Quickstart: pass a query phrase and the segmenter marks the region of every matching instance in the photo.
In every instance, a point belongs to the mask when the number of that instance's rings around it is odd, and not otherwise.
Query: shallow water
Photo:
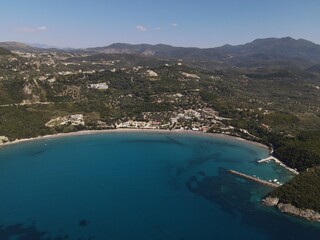
[[[269,192],[269,188],[241,179],[227,173],[227,170],[232,169],[268,180],[276,178],[281,182],[287,181],[292,176],[288,171],[273,163],[259,164],[255,161],[269,155],[266,149],[238,140],[181,134],[161,133],[110,133],[43,140],[9,146],[0,150],[0,239],[112,239],[116,240],[131,239],[167,239],[188,240],[227,239],[317,239],[320,233],[318,225],[283,215],[272,209],[262,206],[259,202],[263,196]]]

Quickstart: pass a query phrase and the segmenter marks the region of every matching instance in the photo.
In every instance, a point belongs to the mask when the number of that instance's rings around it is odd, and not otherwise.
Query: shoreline
[[[145,129],[121,128],[119,129],[113,129],[91,130],[83,130],[74,132],[64,133],[60,133],[35,137],[33,138],[29,138],[19,139],[0,144],[0,149],[8,146],[40,140],[53,139],[58,138],[78,136],[114,133],[147,133],[170,134],[176,134],[174,133],[200,136],[204,136],[217,138],[229,140],[234,140],[256,146],[263,149],[268,150],[268,156],[272,156],[272,149],[266,145],[261,143],[252,141],[239,137],[218,133],[211,133],[196,131],[188,130],[184,130],[176,129],[178,130],[156,129]],[[289,167],[277,158],[274,162],[292,173],[296,175],[299,174],[296,170]]]
[[[289,167],[277,158],[273,157],[274,159],[273,161],[277,164],[278,164],[283,167],[287,169],[289,171],[296,175],[300,174],[299,173],[298,171],[294,169]]]
[[[262,159],[257,161],[259,164],[271,161],[275,161],[274,162],[282,167],[286,168],[289,171],[295,174],[296,175],[300,174],[299,173],[298,171],[294,169],[289,167],[285,164],[282,162],[277,158],[272,155],[272,152],[270,152],[270,156],[267,158]]]
[[[267,196],[262,199],[262,204],[263,204],[268,207],[273,207],[275,208],[279,211],[285,214],[301,218],[307,220],[315,222],[320,222],[320,213],[315,211],[311,209],[305,209],[299,208],[290,203],[285,203],[281,202],[279,198]]]
[[[261,143],[248,140],[243,138],[230,135],[223,134],[217,133],[210,133],[197,131],[187,130],[183,130],[177,129],[179,130],[155,129],[137,129],[122,128],[118,129],[113,129],[91,130],[83,130],[74,132],[64,133],[60,133],[35,137],[31,138],[18,139],[13,141],[0,144],[0,151],[1,148],[13,145],[35,141],[42,140],[59,138],[77,136],[93,135],[97,134],[120,133],[146,133],[169,134],[176,134],[174,133],[200,136],[204,136],[217,138],[229,140],[234,140],[252,145],[264,149],[268,151],[268,156],[272,156],[272,149],[266,145]],[[275,163],[296,175],[299,174],[297,171],[289,167],[278,159],[275,161]]]
[[[170,134],[174,134],[174,133],[191,135],[200,136],[204,136],[218,138],[228,140],[233,140],[253,145],[257,147],[262,148],[268,151],[268,156],[274,158],[272,155],[272,149],[266,145],[261,143],[252,141],[239,137],[224,134],[220,133],[211,133],[196,131],[188,130],[184,130],[176,129],[178,130],[156,129],[145,129],[123,128],[116,129],[112,129],[92,130],[85,130],[74,132],[64,133],[60,133],[35,137],[33,138],[27,138],[17,139],[13,141],[0,144],[0,151],[1,148],[18,144],[23,143],[48,139],[52,139],[64,137],[80,136],[100,134],[117,133],[147,133]],[[296,175],[299,174],[297,171],[289,167],[278,159],[277,158],[274,162],[292,173]]]
[[[124,128],[122,129],[113,129],[91,130],[83,130],[74,132],[64,133],[60,133],[48,135],[39,136],[31,138],[16,139],[16,140],[0,144],[0,148],[12,145],[40,140],[67,137],[76,136],[93,135],[97,134],[116,133],[138,133],[142,132],[155,133],[173,133],[203,136],[209,136],[218,138],[231,139],[236,140],[248,143],[255,146],[269,150],[270,155],[270,148],[262,143],[252,141],[239,137],[224,134],[216,133],[209,133],[197,131],[188,130],[184,130],[150,129],[134,129]]]

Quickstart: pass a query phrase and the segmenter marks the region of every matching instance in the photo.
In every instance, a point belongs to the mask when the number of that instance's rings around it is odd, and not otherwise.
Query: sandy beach
[[[58,138],[65,137],[75,136],[88,135],[98,134],[117,133],[123,133],[127,132],[138,133],[140,132],[145,133],[172,134],[186,134],[207,136],[217,138],[242,141],[247,143],[252,144],[258,147],[269,150],[270,157],[272,152],[271,152],[269,147],[260,143],[251,141],[238,137],[223,134],[213,133],[208,133],[189,130],[171,130],[149,129],[111,129],[109,130],[86,130],[75,132],[65,133],[61,133],[50,135],[40,136],[33,138],[18,139],[14,141],[9,142],[2,144],[0,144],[0,148],[21,143],[39,140]],[[276,163],[290,171],[295,174],[299,174],[297,171],[289,167],[282,162],[278,159],[276,159]]]
[[[60,133],[51,135],[47,135],[30,138],[19,139],[1,144],[0,143],[0,148],[3,147],[21,143],[39,140],[56,138],[74,136],[88,135],[99,134],[113,133],[134,132],[138,133],[140,132],[147,133],[145,132],[164,134],[171,134],[169,133],[175,134],[177,133],[182,134],[186,134],[207,136],[216,138],[220,138],[243,141],[257,146],[266,149],[271,150],[268,146],[260,143],[251,141],[238,137],[223,134],[213,133],[208,133],[196,131],[188,130],[172,130],[150,129],[132,129],[125,128],[121,129],[98,130],[84,130],[75,132],[65,133]]]

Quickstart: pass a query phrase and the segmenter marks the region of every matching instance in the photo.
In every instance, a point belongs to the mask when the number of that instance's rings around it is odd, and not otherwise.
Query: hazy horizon
[[[182,46],[169,44],[163,43],[153,43],[155,44],[147,43],[143,43],[145,42],[139,43],[119,42],[115,42],[113,43],[96,46],[85,47],[81,47],[77,48],[72,46],[56,46],[48,45],[44,43],[33,43],[14,41],[15,40],[11,41],[1,41],[0,43],[3,42],[9,42],[7,43],[13,42],[20,43],[35,47],[47,49],[45,48],[71,49],[82,49],[100,47],[104,47],[109,46],[115,44],[120,44],[139,45],[145,45],[143,44],[152,45],[166,45],[174,47],[178,47],[195,48],[205,49],[210,48],[221,47],[225,45],[228,45],[228,43],[223,44],[218,46],[207,47],[187,46]],[[279,39],[284,38],[291,38],[295,40],[301,40],[299,39],[310,41],[316,44],[320,45],[319,43],[311,41],[311,40],[302,38],[296,39],[289,36],[285,36],[281,37],[275,37],[261,38],[253,39],[248,42],[241,43],[231,45],[234,46],[241,45],[252,42],[256,40],[261,39],[275,38]]]
[[[92,2],[84,0],[54,1],[29,0],[31,1],[16,0],[0,3],[2,11],[0,18],[1,42],[10,41],[41,44],[63,48],[85,48],[109,45],[113,43],[148,44],[166,44],[174,46],[208,48],[221,46],[226,44],[237,45],[246,43],[257,39],[273,37],[279,38],[289,36],[296,39],[302,38],[320,44],[320,33],[315,31],[320,22],[318,11],[320,3],[310,0],[301,1],[297,0],[276,0],[264,1],[244,0],[240,2],[235,0],[218,1],[201,0],[197,2],[188,2],[180,0],[148,1],[139,0],[135,1],[122,0],[118,1],[107,1],[99,0]]]

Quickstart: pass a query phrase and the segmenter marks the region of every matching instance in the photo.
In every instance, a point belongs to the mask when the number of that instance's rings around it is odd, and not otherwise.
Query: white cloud
[[[171,26],[173,27],[177,27],[179,25],[176,23],[172,23]]]
[[[39,31],[47,31],[47,27],[43,26],[39,27],[36,29]]]
[[[137,25],[135,28],[140,31],[144,32],[148,30],[147,29],[145,26],[141,25]]]
[[[160,30],[162,29],[159,27],[154,28],[159,31]]]

